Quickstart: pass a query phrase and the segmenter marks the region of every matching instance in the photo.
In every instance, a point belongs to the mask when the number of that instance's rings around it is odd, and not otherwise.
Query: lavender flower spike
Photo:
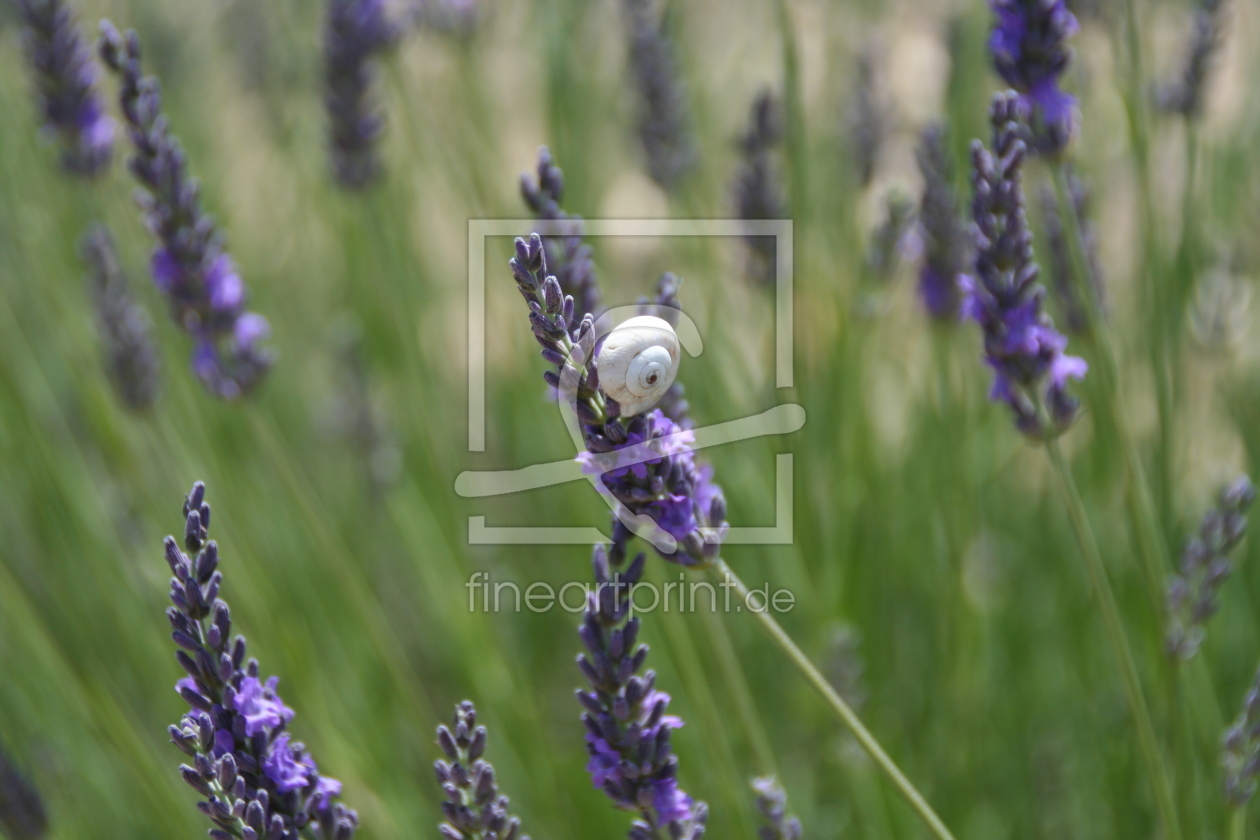
[[[107,20],[101,21],[100,52],[105,64],[122,80],[119,101],[135,151],[128,165],[144,190],[139,199],[150,233],[159,241],[150,261],[155,283],[166,296],[175,322],[195,339],[191,369],[214,395],[227,399],[236,398],[254,388],[271,364],[271,354],[259,344],[270,332],[264,317],[245,310],[246,290],[213,219],[201,209],[198,182],[189,175],[186,157],[176,137],[171,134],[162,107],[160,85],[154,76],[141,76],[139,39],[133,30],[123,35]]]
[[[167,610],[178,661],[186,674],[174,687],[191,708],[179,724],[168,727],[172,742],[193,761],[179,769],[184,780],[205,798],[197,806],[215,825],[208,834],[215,840],[290,840],[351,840],[358,825],[357,814],[335,801],[343,786],[335,779],[320,775],[313,759],[286,729],[295,714],[278,696],[276,676],[261,682],[258,661],[246,658],[246,642],[242,636],[232,637],[229,606],[218,597],[222,581],[216,542],[206,540],[211,517],[203,483],[197,481],[184,501],[183,551],[173,536],[165,539],[165,557],[172,570],[170,597],[174,605]]]
[[[1239,716],[1224,734],[1222,760],[1224,771],[1224,791],[1226,799],[1231,806],[1237,808],[1244,806],[1256,791],[1255,777],[1260,771],[1260,670],[1258,670],[1252,683],[1244,697],[1243,706]]]
[[[1197,119],[1202,113],[1206,83],[1220,48],[1226,28],[1226,0],[1199,0],[1195,11],[1193,29],[1184,66],[1179,77],[1158,89],[1156,93],[1156,102],[1160,109],[1167,112],[1179,114],[1187,119]]]
[[[583,242],[583,222],[581,217],[569,214],[561,206],[564,190],[563,172],[555,163],[548,148],[544,146],[539,151],[535,177],[527,173],[521,175],[520,188],[522,196],[538,221],[558,223],[562,230],[561,234],[542,237],[547,265],[559,282],[562,293],[574,297],[575,305],[569,328],[574,329],[585,314],[600,316],[600,292],[590,246]]]
[[[80,246],[83,258],[90,270],[91,289],[107,374],[117,394],[128,408],[138,411],[151,407],[157,395],[160,369],[159,356],[149,315],[133,298],[117,255],[111,235],[104,225],[96,224],[86,233]]]
[[[528,840],[528,835],[521,835],[519,819],[509,814],[509,798],[499,794],[492,765],[480,758],[486,747],[487,733],[485,726],[476,726],[476,710],[469,700],[456,705],[452,726],[438,726],[437,742],[450,761],[437,760],[434,771],[447,799],[441,804],[445,820],[439,827],[442,836],[448,840]]]
[[[976,251],[973,277],[964,277],[964,313],[981,324],[986,361],[996,372],[990,398],[1008,403],[1015,414],[1017,428],[1033,439],[1049,439],[1064,432],[1074,420],[1079,402],[1067,392],[1068,379],[1082,379],[1088,369],[1084,360],[1063,354],[1068,340],[1056,331],[1042,308],[1044,289],[1037,281],[1038,268],[1033,259],[1032,236],[1027,224],[1021,178],[1025,146],[1019,135],[1017,94],[997,94],[992,104],[993,152],[976,140],[972,147],[973,220]]]
[[[383,119],[373,109],[370,92],[373,76],[372,58],[394,43],[398,34],[397,26],[388,19],[385,0],[328,0],[327,15],[324,28],[324,60],[325,106],[328,114],[330,155],[334,177],[342,187],[357,190],[368,185],[379,175],[380,165],[376,152],[376,144],[383,127]]]
[[[924,188],[919,207],[918,220],[923,246],[923,260],[919,280],[919,291],[928,313],[937,320],[946,321],[958,318],[961,301],[959,278],[966,270],[971,248],[967,230],[961,216],[959,202],[955,194],[943,126],[935,125],[925,129],[916,153],[919,167],[924,179]]]
[[[638,128],[649,174],[664,190],[671,191],[694,166],[696,154],[687,119],[685,88],[679,76],[673,52],[673,45],[664,33],[651,8],[653,0],[621,0],[629,36],[629,62],[639,100]]]
[[[73,12],[66,0],[15,0],[24,22],[23,43],[33,74],[38,104],[48,133],[59,135],[62,147],[61,162],[67,171],[77,175],[95,176],[106,168],[111,160],[115,125],[107,114],[96,89],[96,70],[90,50],[81,38]]]
[[[43,801],[33,784],[0,745],[0,834],[15,840],[40,840],[48,833],[48,819]]]
[[[1062,223],[1057,200],[1052,189],[1045,187],[1040,194],[1045,233],[1047,240],[1047,255],[1051,279],[1050,287],[1060,305],[1068,332],[1078,334],[1086,332],[1089,326],[1086,304],[1078,293],[1072,274],[1070,247]],[[1080,231],[1088,265],[1092,292],[1101,305],[1104,298],[1103,275],[1098,256],[1097,237],[1089,212],[1091,195],[1089,189],[1065,164],[1067,171],[1068,191],[1075,210],[1076,218],[1080,220]]]
[[[785,792],[773,776],[754,779],[751,784],[757,795],[757,808],[768,824],[762,827],[759,833],[761,840],[800,840],[803,831],[799,819],[787,813],[787,797]]]
[[[1056,156],[1068,146],[1073,132],[1075,99],[1059,88],[1060,78],[1070,61],[1071,53],[1065,42],[1079,30],[1079,25],[1065,0],[989,0],[996,19],[988,44],[997,72],[1004,81],[1019,93],[1019,104],[1031,127],[1031,147],[1039,154]]]
[[[611,551],[596,545],[593,560],[596,587],[589,595],[580,634],[586,649],[577,662],[591,688],[577,692],[587,730],[588,767],[593,781],[618,807],[638,814],[628,835],[631,840],[698,840],[704,833],[708,806],[695,802],[677,786],[677,759],[670,746],[670,731],[683,725],[681,719],[665,713],[671,698],[655,688],[655,672],[640,674],[649,649],[638,642],[639,618],[631,616],[630,588],[640,580],[646,560],[641,553],[624,569],[625,543],[629,533],[616,527]]]
[[[1250,480],[1244,476],[1223,488],[1219,493],[1218,507],[1205,513],[1197,536],[1187,541],[1181,557],[1178,574],[1172,576],[1168,589],[1169,623],[1166,635],[1166,650],[1170,655],[1187,661],[1195,655],[1204,637],[1206,623],[1219,607],[1217,592],[1233,570],[1228,555],[1241,541],[1247,526],[1246,512],[1255,499],[1256,491]]]
[[[735,203],[738,217],[743,220],[783,219],[787,213],[775,157],[783,135],[782,120],[778,104],[769,91],[762,91],[754,101],[747,130],[740,140],[742,164],[735,183]],[[775,237],[748,233],[744,238],[749,252],[748,271],[750,276],[766,284],[772,284],[776,277]]]

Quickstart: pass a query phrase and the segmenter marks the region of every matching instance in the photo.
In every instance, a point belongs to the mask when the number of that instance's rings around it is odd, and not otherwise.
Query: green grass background
[[[863,271],[866,241],[888,189],[919,190],[910,150],[926,120],[948,118],[960,173],[997,81],[987,66],[985,3],[787,1],[794,62],[785,65],[783,20],[774,4],[709,0],[668,5],[701,154],[698,172],[670,199],[644,177],[633,135],[620,20],[612,0],[493,3],[483,28],[466,44],[426,31],[411,34],[385,65],[378,89],[388,120],[383,183],[365,196],[340,193],[327,178],[319,86],[320,3],[84,0],[83,31],[103,13],[141,33],[147,70],[162,77],[169,114],[261,312],[272,322],[279,361],[259,393],[236,405],[211,400],[187,371],[188,340],[172,326],[144,271],[149,247],[121,165],[94,186],[67,180],[39,140],[12,7],[0,6],[0,679],[0,734],[33,775],[48,803],[54,838],[194,838],[206,830],[164,731],[182,712],[166,621],[161,537],[182,527],[179,505],[193,479],[206,480],[234,620],[298,714],[292,728],[344,787],[368,840],[438,836],[433,730],[464,697],[478,703],[502,786],[535,838],[622,837],[629,821],[590,786],[578,717],[575,616],[469,612],[464,583],[475,570],[522,584],[586,579],[590,552],[578,547],[468,546],[467,516],[485,513],[489,525],[604,524],[607,511],[584,483],[486,501],[461,500],[452,489],[459,471],[513,467],[571,455],[507,269],[508,239],[487,243],[488,429],[486,453],[466,452],[466,220],[525,216],[515,181],[546,142],[567,174],[566,208],[590,217],[729,216],[737,137],[758,88],[796,91],[787,161],[796,230],[795,389],[774,390],[772,295],[744,279],[738,242],[592,239],[607,302],[632,303],[667,269],[683,275],[682,300],[707,342],[680,372],[698,423],[720,422],[793,400],[808,412],[800,433],[709,450],[736,525],[772,524],[774,453],[795,453],[794,545],[731,547],[724,556],[749,583],[792,589],[798,604],[782,621],[813,659],[837,673],[837,633],[860,637],[862,717],[961,838],[1150,838],[1158,829],[1118,678],[1044,454],[1014,433],[1005,409],[990,404],[974,325],[931,327],[915,299],[913,264],[882,286]],[[1083,132],[1072,153],[1092,186],[1126,400],[1172,553],[1223,482],[1260,458],[1260,372],[1254,335],[1209,352],[1180,318],[1160,326],[1152,300],[1181,314],[1199,277],[1228,260],[1246,290],[1260,254],[1259,20],[1254,5],[1237,2],[1198,143],[1196,188],[1183,206],[1185,130],[1177,120],[1150,121],[1156,267],[1142,257],[1134,159],[1124,120],[1126,81],[1119,10],[1086,19],[1068,85],[1082,97]],[[664,614],[644,619],[651,664],[687,725],[674,735],[684,787],[711,805],[710,837],[754,837],[749,776],[778,771],[811,838],[923,837],[924,830],[749,617]],[[1126,472],[1087,382],[1083,418],[1064,440],[1116,586],[1191,837],[1219,836],[1224,824],[1217,746],[1260,657],[1260,546],[1245,542],[1201,655],[1172,691],[1125,513]],[[165,363],[164,396],[147,416],[124,412],[104,380],[76,239],[94,218],[110,223],[139,296],[155,315]],[[858,186],[845,125],[859,52],[871,44],[893,123],[874,185]],[[1176,69],[1190,14],[1188,3],[1136,1],[1149,81]],[[358,333],[374,414],[390,437],[375,453],[337,430],[347,403],[346,335]],[[1167,438],[1158,435],[1151,361],[1158,347],[1172,359],[1175,386]],[[746,688],[717,666],[723,631],[734,641]],[[1037,163],[1026,173],[1030,196],[1049,178]],[[744,691],[755,706],[756,728],[738,712]],[[652,560],[653,578],[677,577],[677,568]],[[770,743],[774,767],[755,757],[758,741]]]

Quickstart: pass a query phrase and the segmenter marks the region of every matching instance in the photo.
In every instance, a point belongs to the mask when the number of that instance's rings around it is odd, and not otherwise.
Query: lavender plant
[[[104,171],[111,160],[115,126],[102,104],[96,85],[97,72],[90,49],[81,37],[73,10],[66,0],[14,0],[24,23],[22,40],[32,73],[37,103],[47,133],[60,138],[62,167],[74,175],[92,177]]]
[[[880,223],[871,234],[867,247],[866,268],[871,277],[879,284],[886,284],[894,278],[905,256],[910,249],[909,238],[915,219],[915,203],[901,191],[892,190],[884,198],[884,215]]]
[[[1074,282],[1071,249],[1053,189],[1042,188],[1040,196],[1047,247],[1046,251],[1050,277],[1050,285],[1059,304],[1068,332],[1078,334],[1087,333],[1090,321],[1086,302],[1082,300]],[[1089,279],[1095,299],[1101,303],[1104,298],[1102,274],[1097,251],[1097,236],[1090,218],[1090,192],[1082,180],[1068,171],[1068,189],[1075,216],[1080,222],[1080,232],[1089,269]]]
[[[9,754],[0,745],[0,834],[16,840],[40,840],[47,835],[48,820],[45,806],[38,790]]]
[[[187,675],[176,683],[176,690],[191,708],[178,725],[168,727],[172,742],[194,762],[180,767],[182,778],[204,798],[197,806],[215,825],[208,834],[215,840],[300,840],[351,840],[358,825],[357,815],[336,800],[343,788],[338,780],[320,775],[315,762],[301,743],[294,741],[287,728],[295,714],[277,694],[278,677],[261,680],[258,660],[246,659],[245,637],[233,635],[229,606],[219,596],[222,581],[217,544],[207,539],[210,517],[204,484],[196,481],[184,502],[183,551],[173,536],[165,537],[165,557],[174,575],[169,585],[173,605],[167,611],[178,660]]]
[[[736,212],[740,219],[749,221],[785,218],[787,214],[786,202],[782,193],[781,175],[776,164],[776,152],[783,139],[782,118],[779,105],[770,91],[762,91],[753,103],[747,129],[739,142],[742,160],[734,188]],[[773,283],[776,276],[775,237],[750,233],[744,237],[749,256],[747,269],[749,276],[767,284]]]
[[[1034,439],[1051,439],[1066,430],[1075,418],[1079,402],[1067,391],[1068,379],[1082,379],[1088,368],[1082,359],[1063,354],[1068,340],[1059,333],[1043,310],[1044,288],[1037,283],[1039,269],[1033,259],[1032,236],[1027,224],[1021,174],[1026,148],[1018,126],[1019,100],[1015,93],[995,96],[991,112],[993,135],[992,153],[977,140],[972,145],[973,226],[976,248],[973,275],[964,278],[964,313],[982,326],[986,362],[995,372],[990,398],[1005,403],[1012,409],[1018,429]]]
[[[99,49],[104,62],[121,80],[119,102],[134,150],[128,165],[143,189],[138,198],[149,231],[158,241],[151,258],[151,270],[158,289],[167,297],[174,321],[194,338],[192,370],[212,394],[225,399],[238,398],[257,385],[272,362],[272,355],[260,345],[270,332],[266,319],[245,309],[246,289],[213,219],[201,209],[199,183],[188,174],[187,159],[162,110],[160,84],[154,76],[141,76],[139,37],[131,29],[123,36],[109,20],[102,20]]]
[[[629,42],[629,64],[638,101],[637,126],[649,176],[666,191],[673,191],[695,164],[696,152],[688,121],[685,88],[679,75],[671,42],[664,33],[652,7],[652,0],[621,0]]]
[[[677,784],[677,761],[670,744],[670,731],[683,725],[678,717],[666,714],[670,696],[656,689],[656,674],[650,670],[640,675],[649,649],[638,642],[639,618],[631,616],[630,592],[642,577],[646,556],[640,553],[627,567],[624,563],[629,532],[616,523],[611,547],[596,545],[593,557],[595,588],[589,595],[579,633],[587,650],[578,657],[578,665],[589,683],[589,690],[578,690],[577,697],[584,709],[582,719],[587,729],[586,741],[590,759],[587,769],[593,781],[618,807],[639,814],[628,835],[631,840],[695,840],[704,834],[708,806],[694,801]]]
[[[447,799],[441,804],[445,820],[439,827],[442,836],[450,840],[528,840],[529,836],[520,834],[520,820],[509,813],[509,799],[499,793],[493,766],[481,758],[487,744],[487,729],[476,724],[476,709],[471,701],[463,701],[455,707],[452,725],[437,728],[437,742],[449,760],[437,760],[434,766],[438,783]]]
[[[858,56],[853,103],[846,113],[845,131],[849,139],[853,165],[857,173],[859,187],[866,188],[873,181],[886,142],[891,129],[891,118],[878,88],[876,70],[876,58],[878,54],[874,49],[866,49]]]
[[[570,330],[576,327],[582,315],[589,313],[597,317],[601,314],[599,286],[590,246],[583,242],[583,225],[581,217],[569,214],[561,207],[564,191],[564,178],[562,170],[555,164],[548,148],[544,146],[539,151],[535,177],[523,172],[520,181],[520,189],[523,199],[538,221],[556,223],[561,229],[561,234],[542,237],[547,265],[558,281],[563,294],[574,297],[575,303],[573,317],[568,324]]]
[[[1018,92],[1017,104],[1027,121],[1029,146],[1038,154],[1055,157],[1065,150],[1073,135],[1075,99],[1060,88],[1061,78],[1070,61],[1071,53],[1065,41],[1079,31],[1079,24],[1064,0],[989,0],[996,19],[988,44],[995,68],[1004,81]]]
[[[662,556],[685,565],[701,564],[716,557],[725,528],[725,501],[709,467],[697,467],[690,446],[694,439],[658,409],[623,418],[620,405],[600,390],[598,360],[593,356],[596,340],[593,318],[588,312],[572,333],[567,326],[575,317],[573,296],[564,295],[555,276],[548,273],[542,238],[534,233],[528,243],[518,237],[511,267],[519,291],[529,304],[531,328],[551,369],[544,373],[544,380],[572,401],[587,451],[577,456],[585,473],[599,477],[600,486],[634,522],[646,517],[676,542],[672,551],[656,545]]]
[[[1180,560],[1178,573],[1171,577],[1168,587],[1168,624],[1165,637],[1165,646],[1169,655],[1184,660],[1192,658],[1197,652],[1204,638],[1206,623],[1219,607],[1218,592],[1232,571],[1232,564],[1228,556],[1245,535],[1247,523],[1246,512],[1255,499],[1255,487],[1245,476],[1222,488],[1218,496],[1218,506],[1204,514],[1197,536],[1187,541]]]
[[[760,829],[759,834],[761,840],[799,840],[802,836],[802,828],[799,819],[787,812],[787,796],[785,791],[773,776],[756,778],[750,783],[756,794],[757,808],[767,824]]]
[[[1225,34],[1227,5],[1226,0],[1198,0],[1194,13],[1193,27],[1187,48],[1185,60],[1179,76],[1159,87],[1156,93],[1156,103],[1162,111],[1177,114],[1189,120],[1198,119],[1202,113],[1205,89]]]
[[[959,202],[955,194],[943,125],[933,125],[924,130],[916,154],[919,168],[924,180],[924,187],[918,209],[918,226],[923,245],[923,259],[919,279],[919,293],[929,314],[939,321],[951,321],[958,317],[962,295],[959,279],[967,269],[971,248],[967,229],[961,218]]]
[[[383,118],[374,108],[371,93],[374,72],[373,59],[397,40],[398,28],[389,18],[384,0],[327,0],[324,28],[324,102],[327,113],[330,162],[334,178],[343,187],[356,190],[366,187],[378,177],[381,168],[377,153],[377,141],[383,129]]]
[[[1222,761],[1224,772],[1224,791],[1227,802],[1240,812],[1256,791],[1256,777],[1260,770],[1260,669],[1244,697],[1242,708],[1234,723],[1226,729],[1223,740]]]
[[[126,407],[138,411],[149,408],[157,398],[160,370],[159,355],[149,315],[134,298],[116,252],[112,237],[105,225],[97,224],[90,228],[81,242],[81,254],[90,271],[91,292],[107,375],[114,389]]]

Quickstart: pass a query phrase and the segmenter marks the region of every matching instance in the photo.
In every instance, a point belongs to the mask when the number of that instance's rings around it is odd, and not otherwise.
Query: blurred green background
[[[865,267],[867,243],[890,189],[918,195],[912,148],[928,121],[948,120],[962,190],[967,141],[986,132],[986,101],[998,85],[983,48],[990,14],[984,2],[784,0],[786,4],[673,2],[667,7],[700,151],[698,172],[671,198],[642,174],[626,77],[624,28],[613,0],[487,3],[481,27],[466,41],[424,29],[410,33],[381,69],[386,177],[366,196],[340,193],[327,176],[319,75],[321,4],[288,0],[83,0],[83,32],[102,14],[141,33],[147,70],[162,78],[169,114],[252,293],[251,307],[271,320],[279,361],[258,393],[235,405],[211,400],[187,370],[188,339],[172,327],[145,269],[149,247],[121,165],[95,186],[68,180],[40,141],[12,5],[0,4],[0,587],[0,734],[45,794],[54,838],[183,838],[206,831],[164,731],[183,711],[168,633],[162,535],[181,529],[180,502],[194,478],[206,480],[234,621],[298,714],[292,728],[344,787],[369,839],[438,836],[433,730],[464,697],[477,702],[503,789],[535,838],[622,837],[629,821],[590,786],[576,701],[576,617],[566,613],[469,613],[465,582],[475,570],[524,584],[587,579],[590,553],[581,547],[468,546],[467,523],[605,525],[608,511],[584,483],[489,500],[461,500],[452,489],[461,470],[510,468],[571,455],[506,265],[510,240],[487,243],[487,451],[466,452],[466,221],[525,217],[516,181],[546,143],[567,175],[566,209],[590,217],[729,217],[739,135],[756,91],[794,89],[785,162],[795,226],[795,389],[775,391],[772,294],[744,277],[741,243],[706,239],[592,239],[607,303],[633,303],[671,269],[707,347],[680,372],[698,424],[714,423],[796,401],[809,415],[800,433],[707,450],[737,526],[773,524],[774,453],[795,453],[794,545],[731,547],[724,556],[750,584],[792,589],[798,604],[782,623],[858,705],[865,721],[961,838],[1153,837],[1159,830],[1117,676],[1043,452],[1018,437],[1004,408],[990,404],[974,325],[931,326],[915,295],[915,261],[882,280]],[[1147,79],[1128,78],[1120,3],[1086,14],[1067,86],[1082,98],[1082,132],[1072,152],[1095,194],[1094,211],[1128,408],[1173,555],[1223,481],[1260,464],[1260,345],[1246,327],[1260,240],[1260,21],[1254,4],[1236,2],[1197,138],[1194,188],[1185,200],[1187,134],[1181,121],[1152,115],[1146,140],[1157,215],[1143,232],[1126,103],[1180,67],[1190,4],[1136,0]],[[747,778],[778,771],[810,838],[923,837],[924,830],[748,616],[656,614],[644,619],[651,664],[687,725],[674,736],[684,788],[711,805],[710,837],[752,837],[757,823]],[[1218,836],[1225,822],[1217,751],[1260,655],[1260,540],[1245,542],[1203,650],[1173,691],[1125,514],[1126,471],[1086,382],[1083,419],[1064,439],[1123,608],[1191,838]],[[105,380],[76,240],[97,217],[111,225],[138,295],[153,313],[164,354],[164,394],[147,416],[124,412]],[[872,183],[862,186],[854,164],[858,60],[869,54],[887,129]],[[1151,358],[1171,358],[1172,408],[1161,436]],[[747,690],[719,667],[723,623],[737,650]],[[1050,180],[1042,165],[1028,166],[1029,196]],[[674,579],[679,570],[653,558],[650,577]],[[738,712],[748,690],[759,725]],[[758,742],[770,743],[774,767],[757,758]]]

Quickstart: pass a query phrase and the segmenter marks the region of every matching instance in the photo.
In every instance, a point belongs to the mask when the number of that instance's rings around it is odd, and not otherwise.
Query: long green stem
[[[1136,665],[1125,633],[1118,606],[1096,541],[1089,523],[1079,492],[1057,441],[1051,438],[1046,444],[1048,454],[1057,474],[1066,500],[1069,517],[1091,584],[1102,610],[1105,628],[1120,670],[1127,698],[1137,731],[1140,748],[1154,792],[1167,840],[1181,840],[1180,825],[1170,782],[1165,769],[1154,727],[1144,695]]]
[[[1052,166],[1057,201],[1080,299],[1084,302],[1090,331],[1099,350],[1098,367],[1109,409],[1123,453],[1129,478],[1127,490],[1134,534],[1137,541],[1148,592],[1157,615],[1163,613],[1163,581],[1169,567],[1166,549],[1139,453],[1135,445],[1122,400],[1117,367],[1117,359],[1110,331],[1102,312],[1096,286],[1086,255],[1080,222],[1071,196],[1065,164],[1059,161]]]
[[[1228,836],[1229,840],[1244,840],[1246,831],[1246,808],[1245,804],[1232,810],[1230,818]]]
[[[749,606],[748,611],[758,620],[764,630],[817,692],[821,695],[866,752],[938,840],[954,840],[953,835],[920,793],[885,752],[875,737],[862,723],[856,714],[807,657],[770,613],[768,605],[761,609],[752,609],[749,589],[720,557],[711,564],[711,568],[733,586],[741,599],[740,606]]]

